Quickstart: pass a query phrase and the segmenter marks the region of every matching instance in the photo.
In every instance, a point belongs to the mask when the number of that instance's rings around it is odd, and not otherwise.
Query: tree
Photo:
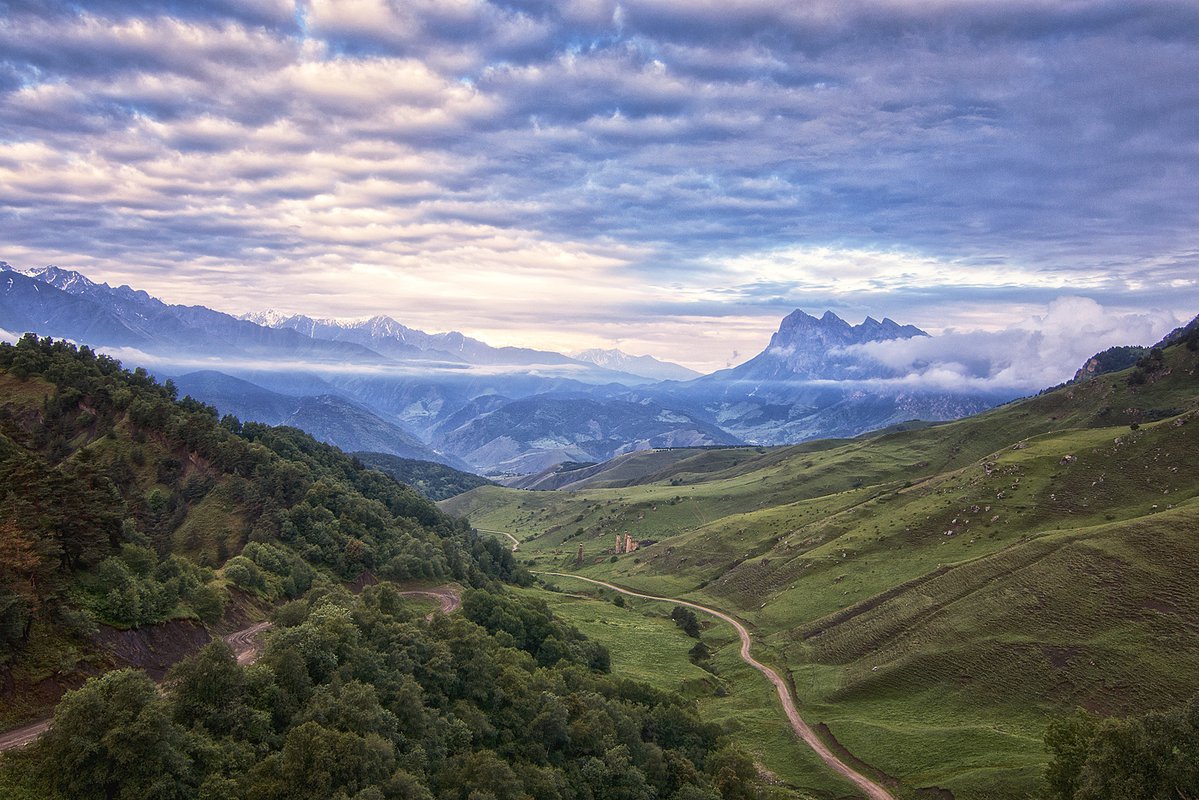
[[[676,605],[671,613],[671,617],[679,628],[683,630],[687,635],[698,639],[700,635],[700,627],[698,619],[693,611],[689,608]]]
[[[1054,797],[1064,800],[1072,800],[1080,778],[1081,772],[1099,724],[1099,720],[1080,708],[1074,714],[1051,722],[1044,737],[1045,743],[1052,756],[1045,773],[1046,780]]]
[[[176,800],[194,796],[200,781],[191,751],[196,747],[186,730],[172,722],[152,680],[137,670],[118,670],[88,682],[80,689],[67,694],[57,708],[53,724],[38,745],[46,782],[59,797],[75,800]]]
[[[1179,800],[1199,797],[1199,700],[1193,700],[1184,707],[1122,720],[1108,719],[1099,726],[1089,744],[1088,753],[1074,798],[1078,800]]]

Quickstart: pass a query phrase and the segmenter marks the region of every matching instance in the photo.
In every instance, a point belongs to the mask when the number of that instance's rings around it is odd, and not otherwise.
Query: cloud
[[[537,2],[346,0],[164,3],[100,0],[90,3],[0,2],[0,222],[9,260],[65,264],[178,299],[250,311],[251,304],[286,305],[321,317],[389,313],[424,328],[463,328],[507,342],[545,345],[551,323],[575,349],[626,340],[705,369],[723,365],[733,350],[756,352],[780,314],[798,305],[893,318],[933,328],[968,324],[996,328],[1063,293],[1086,294],[1124,312],[1159,307],[1181,316],[1198,305],[1199,87],[1199,9],[1187,2],[922,2],[890,0],[680,2],[676,0]],[[701,331],[734,321],[731,339],[712,343]]]
[[[924,388],[949,389],[964,388],[976,391],[1021,393],[1034,391],[1067,381],[1092,355],[1113,346],[1154,344],[1180,323],[1173,314],[1158,312],[1127,314],[1113,313],[1093,300],[1077,297],[1062,297],[1051,303],[1044,313],[1000,331],[946,331],[937,336],[869,343],[846,348],[846,352],[889,368],[902,376],[888,383]]]

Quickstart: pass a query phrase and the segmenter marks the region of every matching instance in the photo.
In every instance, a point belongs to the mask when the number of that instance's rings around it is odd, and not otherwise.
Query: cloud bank
[[[1051,303],[1045,313],[1000,331],[946,331],[936,336],[864,344],[846,348],[846,352],[880,364],[904,376],[895,382],[913,387],[1016,394],[1033,392],[1065,382],[1093,355],[1112,346],[1155,344],[1181,322],[1167,315],[1113,313],[1091,299],[1064,296]]]

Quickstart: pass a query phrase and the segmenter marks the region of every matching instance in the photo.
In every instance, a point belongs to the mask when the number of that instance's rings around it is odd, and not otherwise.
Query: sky
[[[114,284],[127,283],[171,302],[200,303],[235,313],[268,308],[343,319],[383,313],[425,331],[458,329],[490,342],[568,350],[616,346],[710,371],[760,351],[781,317],[796,307],[858,321],[869,314],[956,336],[962,346],[1009,347],[1003,336],[1049,324],[1082,330],[1063,309],[1084,309],[1113,337],[1151,337],[1199,311],[1199,5],[1192,2],[1040,0],[559,0],[271,0],[0,2],[0,258],[22,268],[55,263]],[[1036,354],[1066,364],[1067,349],[1042,336]]]

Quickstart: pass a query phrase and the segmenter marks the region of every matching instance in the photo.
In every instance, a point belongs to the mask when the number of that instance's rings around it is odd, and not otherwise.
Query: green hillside
[[[863,761],[898,780],[904,793],[939,786],[960,799],[1042,796],[1043,734],[1049,720],[1079,705],[1106,716],[1162,709],[1187,701],[1199,685],[1199,598],[1191,588],[1199,561],[1199,361],[1194,350],[1182,343],[1148,354],[1131,370],[1091,378],[954,423],[854,440],[775,449],[721,467],[718,453],[690,454],[633,486],[532,493],[485,486],[442,504],[482,528],[508,531],[524,541],[520,553],[533,569],[572,571],[658,594],[682,596],[724,608],[752,623],[768,658],[790,670],[807,714]],[[626,531],[644,544],[636,553],[612,557],[613,537]],[[717,469],[695,468],[706,456]]]
[[[367,452],[358,452],[351,454],[369,468],[380,471],[413,488],[431,500],[443,500],[481,486],[492,485],[491,481],[480,476],[458,470],[437,462],[405,458],[385,453]]]
[[[319,586],[349,583],[365,572],[391,580],[455,580],[472,586],[518,574],[505,547],[477,535],[410,489],[294,429],[241,423],[189,398],[177,401],[171,384],[159,385],[142,371],[125,372],[116,361],[68,344],[27,337],[16,345],[0,345],[0,664],[5,684],[0,700],[0,726],[43,713],[64,689],[77,685],[85,674],[120,665],[102,644],[111,631],[168,622],[219,627]],[[177,643],[183,655],[191,637]]]
[[[507,547],[446,515],[411,489],[297,430],[240,423],[176,392],[89,350],[30,336],[0,348],[0,663],[4,678],[2,720],[7,725],[44,712],[65,688],[50,725],[0,748],[0,797],[24,800],[563,800],[610,797],[625,800],[757,800],[765,796],[754,764],[718,724],[700,720],[694,698],[609,673],[610,653],[536,599],[503,586],[530,582]],[[246,666],[220,638],[206,645],[205,625],[218,632],[265,617],[273,622],[258,660]],[[461,608],[438,614],[397,590],[395,582],[451,583],[443,592]],[[110,643],[117,640],[177,662],[162,677],[124,666]]]

